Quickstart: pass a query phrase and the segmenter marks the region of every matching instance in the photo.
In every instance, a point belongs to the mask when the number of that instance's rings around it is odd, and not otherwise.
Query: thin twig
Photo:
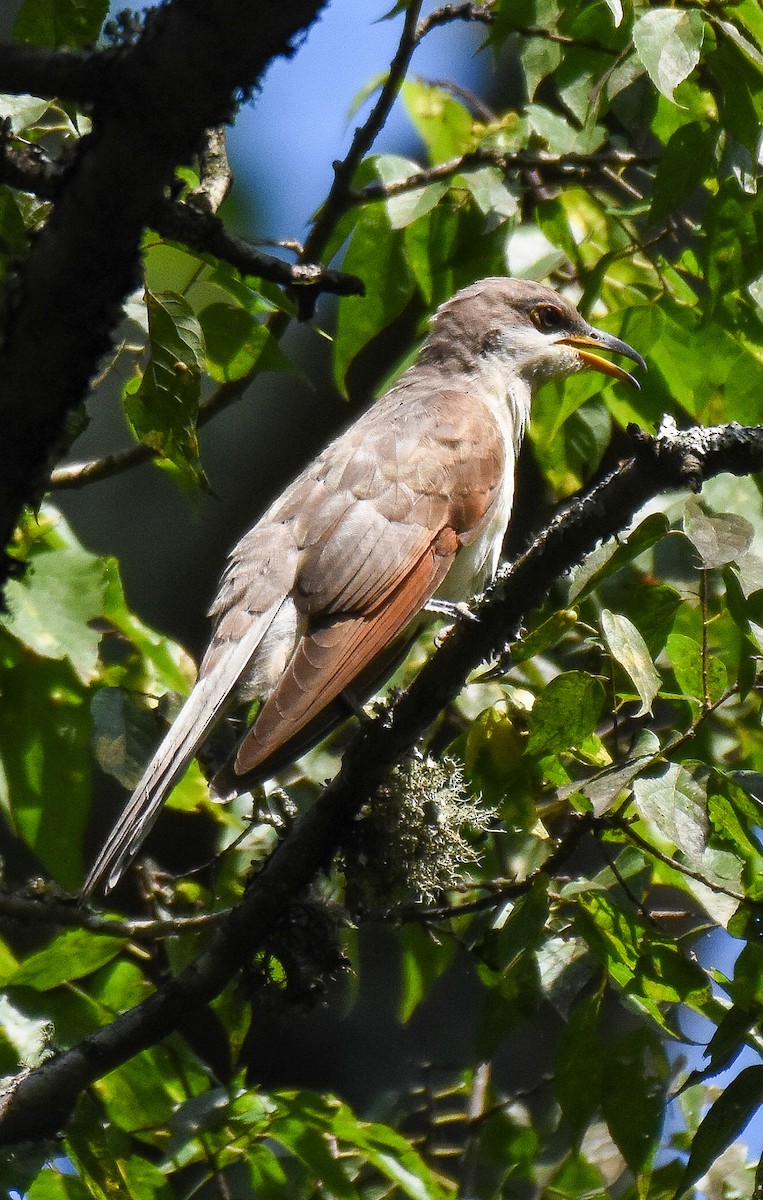
[[[747,905],[749,902],[747,897],[709,879],[699,871],[692,868],[651,844],[648,840],[635,831],[628,821],[621,820],[613,815],[608,819],[610,824],[621,831],[626,837],[641,848],[645,853],[685,876],[702,884],[714,893],[727,896],[740,905]]]
[[[70,928],[81,928],[95,933],[124,938],[133,941],[152,941],[214,927],[226,918],[230,910],[224,910],[191,916],[183,916],[161,919],[120,919],[106,916],[65,901],[39,898],[16,894],[0,893],[0,917],[25,925],[41,924]]]
[[[490,24],[494,21],[494,0],[489,0],[484,4],[471,3],[451,4],[446,4],[432,12],[421,20],[416,28],[415,39],[417,44],[433,29],[458,20]]]
[[[417,25],[423,0],[413,0],[406,12],[405,20],[398,46],[380,94],[365,123],[356,128],[349,151],[343,160],[334,164],[334,178],[325,202],[321,207],[304,246],[304,260],[319,260],[340,217],[353,204],[351,188],[352,180],[361,162],[370,149],[386,121],[405,77],[411,58],[417,44]]]
[[[505,152],[486,148],[479,148],[462,155],[413,173],[404,179],[387,182],[376,181],[350,193],[350,202],[355,205],[386,199],[441,181],[480,165],[493,165],[507,172],[534,170],[552,172],[566,178],[576,174],[588,175],[636,165],[650,165],[658,161],[656,156],[614,150],[590,154],[574,153],[558,154],[542,151]]]

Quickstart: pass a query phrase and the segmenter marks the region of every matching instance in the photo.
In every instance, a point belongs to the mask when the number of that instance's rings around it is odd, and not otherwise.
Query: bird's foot
[[[452,602],[432,597],[424,606],[424,611],[435,614],[446,616],[455,621],[459,617],[475,622],[479,622],[479,618],[466,602]]]

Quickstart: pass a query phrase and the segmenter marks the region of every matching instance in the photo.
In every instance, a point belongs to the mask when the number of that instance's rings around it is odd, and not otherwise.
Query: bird
[[[416,359],[395,384],[322,451],[281,494],[232,550],[210,613],[214,629],[194,687],[149,764],[85,880],[84,895],[113,888],[137,854],[166,797],[215,728],[233,710],[260,701],[256,718],[240,739],[224,776],[226,791],[241,792],[290,763],[348,712],[347,697],[357,709],[390,673],[423,609],[451,613],[481,591],[496,571],[514,499],[516,459],[530,415],[531,400],[541,385],[588,368],[638,387],[634,376],[596,351],[613,352],[646,369],[644,358],[626,342],[589,324],[566,296],[539,282],[491,276],[464,287],[438,308]]]

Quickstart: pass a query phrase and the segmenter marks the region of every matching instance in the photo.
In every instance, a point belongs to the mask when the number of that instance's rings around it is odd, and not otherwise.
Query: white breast
[[[485,527],[471,543],[462,547],[445,579],[436,594],[439,598],[454,602],[469,600],[491,580],[496,572],[505,535],[513,506],[516,457],[529,416],[531,395],[528,387],[517,379],[511,393],[507,391],[505,381],[497,369],[482,397],[502,435],[504,444],[505,466],[502,483]]]

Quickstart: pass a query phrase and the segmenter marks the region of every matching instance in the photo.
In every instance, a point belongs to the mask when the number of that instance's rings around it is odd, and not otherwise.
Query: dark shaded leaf
[[[729,1083],[720,1097],[712,1105],[703,1119],[692,1142],[690,1156],[680,1184],[676,1192],[676,1197],[680,1196],[705,1174],[724,1150],[735,1140],[758,1109],[763,1099],[763,1065],[754,1065],[745,1068]]]
[[[82,47],[95,42],[109,10],[108,0],[24,0],[16,16],[14,24],[14,36],[21,43],[75,48]]]
[[[657,1148],[664,1119],[668,1071],[661,1038],[651,1030],[645,1028],[626,1034],[608,1047],[603,1057],[602,1109],[612,1136],[631,1170],[637,1174],[649,1164]]]
[[[124,410],[135,436],[158,452],[160,465],[166,465],[185,487],[207,486],[200,462],[196,428],[204,354],[202,332],[193,310],[185,298],[173,292],[154,293],[146,292],[146,304],[148,312],[150,357],[143,372],[126,383],[123,392]]]
[[[579,1145],[585,1132],[599,1108],[602,1097],[602,1074],[604,1067],[603,1047],[599,1031],[600,995],[581,998],[572,1010],[559,1041],[555,1062],[554,1087],[565,1119],[571,1130],[575,1144]]]

